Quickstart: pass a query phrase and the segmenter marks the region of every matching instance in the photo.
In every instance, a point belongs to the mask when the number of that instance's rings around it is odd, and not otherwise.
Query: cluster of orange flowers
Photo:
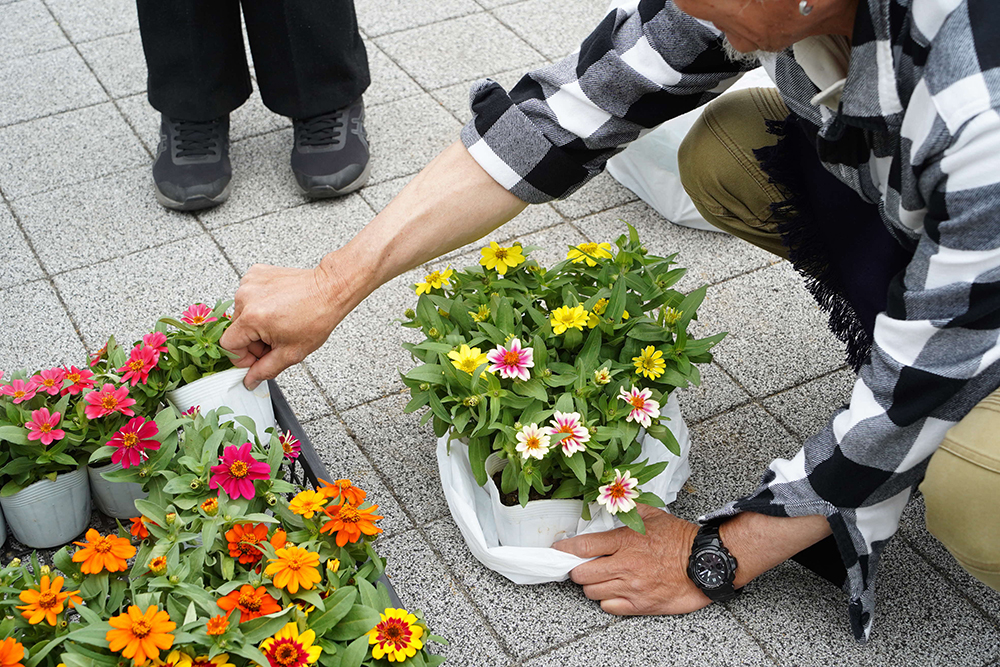
[[[365,535],[375,535],[383,531],[373,523],[384,516],[373,514],[379,505],[372,505],[366,508],[360,508],[366,497],[366,492],[355,486],[347,479],[338,479],[332,484],[320,479],[321,486],[317,491],[307,490],[296,495],[289,504],[289,510],[310,520],[317,513],[321,512],[328,518],[319,531],[336,535],[336,544],[340,547],[357,542]],[[327,504],[331,499],[337,502]]]

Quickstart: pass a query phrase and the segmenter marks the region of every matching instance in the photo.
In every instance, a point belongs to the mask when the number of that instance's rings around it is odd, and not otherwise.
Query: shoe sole
[[[217,196],[213,198],[201,195],[191,197],[182,202],[171,199],[163,194],[154,182],[155,197],[162,206],[169,209],[179,211],[193,211],[205,209],[220,205],[228,199],[231,191],[232,183],[228,183],[221,193]]]
[[[297,187],[302,194],[308,197],[316,199],[329,198],[333,198],[345,195],[358,190],[366,184],[370,176],[371,162],[369,161],[361,174],[353,181],[342,188],[338,189],[328,185],[323,185],[315,186],[309,189],[305,188],[296,180]]]

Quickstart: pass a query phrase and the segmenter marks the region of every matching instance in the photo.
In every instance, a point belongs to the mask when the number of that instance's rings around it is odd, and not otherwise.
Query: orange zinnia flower
[[[240,611],[240,623],[252,620],[261,616],[281,611],[281,607],[273,597],[267,593],[263,586],[256,588],[245,583],[239,590],[235,590],[217,601],[217,605],[226,612],[226,619],[235,608]]]
[[[38,624],[44,619],[52,626],[56,625],[58,615],[64,610],[64,603],[68,597],[70,605],[82,603],[82,599],[77,595],[80,590],[63,592],[60,591],[64,580],[63,577],[55,577],[51,582],[48,575],[43,574],[38,591],[32,588],[22,591],[19,596],[20,600],[27,604],[16,607],[21,610],[22,616],[32,625]]]
[[[267,524],[261,522],[255,526],[249,522],[245,524],[235,524],[225,535],[228,545],[230,557],[239,558],[239,563],[246,565],[256,563],[262,558],[263,554],[257,547],[258,543],[266,540],[268,529]]]
[[[87,542],[73,542],[81,548],[72,557],[73,562],[82,563],[80,571],[84,574],[97,574],[105,570],[112,572],[124,571],[127,566],[126,561],[136,555],[136,548],[130,544],[128,539],[110,535],[103,537],[95,529],[91,528],[86,533]]]
[[[131,535],[141,540],[147,538],[149,534],[148,530],[145,525],[148,520],[144,515],[130,519],[131,523],[130,530]]]
[[[296,546],[289,546],[276,551],[277,558],[270,559],[270,563],[265,570],[264,574],[271,577],[275,586],[286,590],[291,594],[295,594],[300,587],[305,590],[310,589],[322,579],[318,570],[319,560],[319,554]]]
[[[321,488],[317,490],[329,498],[334,499],[342,497],[349,503],[358,507],[363,502],[366,497],[365,491],[353,485],[349,479],[338,479],[332,484],[320,478]]]
[[[372,514],[378,508],[378,504],[362,509],[350,503],[338,506],[328,507],[323,510],[330,518],[321,528],[321,532],[337,533],[336,538],[336,544],[341,547],[345,546],[348,542],[354,543],[361,539],[362,533],[366,535],[374,535],[382,532],[382,529],[374,525],[373,521],[383,518],[383,516]]]
[[[0,642],[0,667],[24,667],[20,661],[24,658],[24,646],[13,638],[9,637]]]
[[[106,639],[109,643],[111,652],[120,652],[124,658],[132,658],[137,666],[144,665],[148,659],[158,659],[160,650],[165,650],[171,647],[175,638],[171,633],[177,625],[171,621],[167,612],[159,610],[156,605],[150,605],[144,614],[137,606],[131,605],[125,613],[111,618],[108,622],[113,629],[106,633]]]
[[[216,636],[224,634],[228,628],[228,616],[224,615],[218,615],[208,620],[206,624],[206,634],[210,636]],[[241,620],[243,615],[241,611]]]

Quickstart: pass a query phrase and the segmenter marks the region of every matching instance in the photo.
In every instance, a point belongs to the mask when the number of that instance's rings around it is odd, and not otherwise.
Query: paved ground
[[[134,340],[157,316],[233,293],[242,272],[255,261],[308,267],[363,226],[425,162],[454,139],[467,116],[468,84],[487,74],[509,86],[524,69],[568,53],[603,11],[606,0],[356,0],[373,73],[373,85],[366,95],[374,163],[370,185],[340,202],[310,203],[297,194],[287,163],[291,123],[266,111],[256,95],[233,116],[234,189],[229,203],[198,216],[167,213],[154,202],[148,171],[159,119],[145,101],[145,71],[134,6],[129,0],[0,0],[0,370],[78,361],[112,334]],[[886,555],[875,632],[865,647],[852,642],[841,593],[795,565],[781,566],[752,585],[752,593],[683,618],[619,619],[605,615],[572,584],[516,587],[471,559],[446,509],[435,470],[432,435],[405,414],[397,371],[411,364],[398,345],[410,333],[391,323],[414,300],[409,285],[421,270],[383,287],[344,321],[323,349],[279,379],[332,472],[358,478],[382,504],[391,577],[406,605],[423,609],[435,630],[451,639],[449,665],[942,665],[980,667],[1000,664],[1000,597],[964,574],[923,527],[920,502],[913,504]],[[672,227],[610,178],[602,177],[566,201],[532,208],[494,236],[547,247],[550,262],[572,242],[612,240],[629,220],[657,253],[677,252],[691,270],[683,285],[712,284],[700,321],[708,331],[730,330],[702,387],[681,397],[693,435],[693,475],[674,511],[689,518],[753,487],[764,465],[776,455],[790,455],[848,396],[852,378],[820,315],[789,266],[730,238]]]

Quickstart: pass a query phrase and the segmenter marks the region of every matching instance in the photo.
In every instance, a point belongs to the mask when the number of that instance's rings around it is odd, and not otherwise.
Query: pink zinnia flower
[[[92,355],[89,363],[90,367],[93,367],[100,363],[106,357],[107,353],[108,343],[105,344],[102,348]]]
[[[144,345],[154,350],[159,354],[165,354],[168,352],[166,345],[167,338],[165,334],[161,332],[153,332],[143,336],[142,340]]]
[[[534,366],[532,348],[522,348],[519,338],[515,338],[510,341],[510,347],[506,348],[500,345],[486,355],[491,365],[487,370],[491,372],[498,372],[502,378],[519,378],[527,382],[530,376],[527,369]]]
[[[301,446],[299,441],[294,437],[290,431],[279,434],[278,438],[286,458],[290,460],[296,459],[299,455],[301,451]]]
[[[94,382],[92,379],[94,375],[91,371],[77,368],[73,364],[68,368],[63,369],[65,374],[65,378],[71,382],[71,385],[62,390],[62,395],[70,394],[75,395],[94,386]]]
[[[211,467],[210,489],[221,487],[232,500],[241,498],[252,499],[255,493],[253,481],[259,479],[268,479],[270,475],[270,466],[266,463],[257,461],[252,457],[251,450],[252,446],[249,442],[240,447],[227,446],[220,458],[221,464]]]
[[[33,382],[25,382],[19,379],[14,379],[11,384],[0,387],[0,393],[12,397],[14,405],[20,403],[33,399],[36,393],[37,387]]]
[[[130,357],[125,366],[118,369],[118,372],[123,372],[122,383],[129,382],[134,387],[138,382],[147,383],[149,373],[156,367],[159,359],[159,353],[155,350],[146,346],[136,346],[131,352]]]
[[[91,392],[84,396],[84,400],[88,404],[85,410],[85,414],[88,419],[96,419],[117,412],[130,417],[134,416],[134,412],[128,407],[135,404],[135,400],[128,397],[128,387],[120,387],[117,391],[111,383],[105,383],[101,390]]]
[[[38,391],[45,392],[51,395],[58,395],[62,387],[63,381],[65,378],[65,371],[61,368],[57,367],[51,369],[40,371],[39,374],[32,377],[30,382],[34,383]]]
[[[153,420],[147,421],[141,416],[132,419],[114,435],[107,445],[119,448],[112,455],[112,463],[121,463],[122,467],[126,469],[139,464],[148,457],[144,450],[158,450],[161,443],[152,439],[158,432],[158,428]]]
[[[544,429],[548,436],[567,434],[559,443],[562,447],[565,456],[571,456],[575,453],[586,449],[585,444],[590,438],[590,434],[587,428],[581,424],[581,416],[578,412],[566,413],[555,411],[550,422],[551,426]]]
[[[626,470],[623,475],[619,470],[615,468],[615,479],[609,484],[599,487],[599,494],[596,502],[605,506],[612,515],[621,512],[628,512],[636,507],[635,499],[640,495],[637,489],[638,479],[630,477],[630,471]]]
[[[652,418],[656,418],[660,415],[658,402],[651,399],[652,392],[649,388],[640,390],[632,385],[631,392],[626,392],[622,386],[618,398],[628,403],[631,407],[630,413],[626,419],[628,421],[635,421],[647,428],[650,426]]]
[[[199,303],[191,306],[182,314],[181,321],[193,325],[198,326],[218,320],[214,317],[210,317],[212,310],[204,304]]]
[[[192,417],[200,412],[200,405],[195,405],[182,412],[182,416],[188,417]]]
[[[61,412],[56,412],[51,414],[47,408],[42,408],[31,412],[32,420],[26,423],[25,427],[29,429],[28,440],[40,440],[43,445],[48,446],[54,441],[63,439],[66,435],[64,430],[56,428],[59,424],[61,419]]]

